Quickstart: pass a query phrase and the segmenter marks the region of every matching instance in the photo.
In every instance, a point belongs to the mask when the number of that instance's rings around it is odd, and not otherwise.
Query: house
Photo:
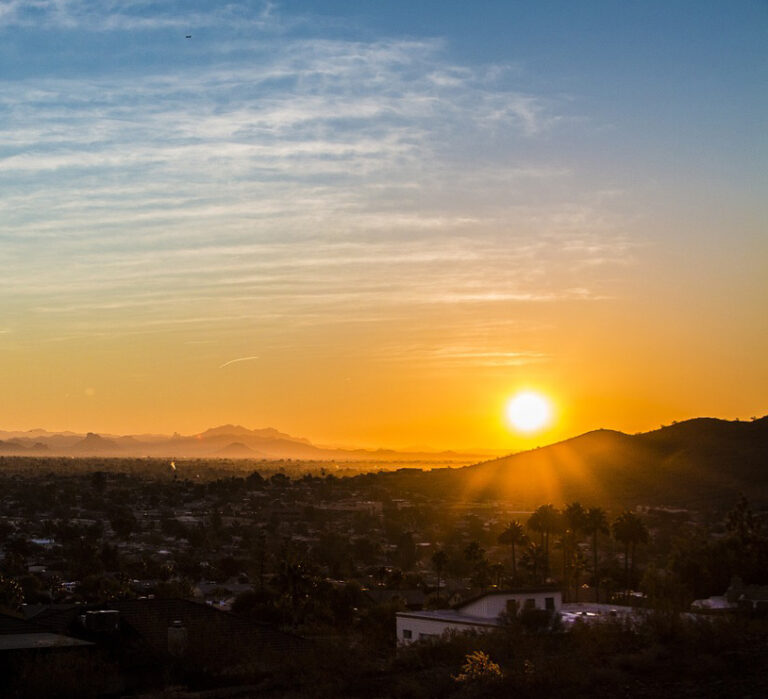
[[[504,591],[494,591],[467,600],[451,609],[399,612],[396,616],[397,639],[399,644],[407,644],[420,640],[439,637],[449,631],[459,632],[472,631],[481,632],[491,630],[502,625],[506,619],[528,610],[539,610],[553,614],[559,613],[562,607],[562,593],[557,587],[538,587],[536,588],[520,588]]]
[[[729,603],[735,605],[741,612],[751,612],[756,611],[764,613],[768,611],[768,586],[764,585],[745,584],[740,577],[735,576],[725,594],[726,599]]]
[[[68,634],[91,642],[105,652],[121,669],[124,691],[133,691],[142,687],[159,686],[170,669],[183,669],[187,676],[204,676],[208,678],[261,677],[282,666],[286,660],[306,652],[310,645],[303,638],[282,632],[270,624],[254,622],[199,602],[180,599],[143,599],[116,600],[98,605],[76,605],[45,609],[32,617],[36,625],[53,633]]]
[[[94,644],[61,634],[52,633],[46,628],[27,620],[12,616],[8,614],[0,613],[0,653],[5,658],[7,653],[14,653],[22,651],[35,651],[44,649],[60,651],[72,649],[82,650]]]
[[[754,612],[764,614],[768,613],[768,585],[745,584],[739,576],[732,577],[731,583],[724,595],[695,600],[691,605],[692,611],[713,613],[739,611],[745,613],[750,613]]]
[[[24,619],[0,613],[0,696],[6,697],[21,696],[47,696],[54,686],[64,694],[63,687],[74,679],[74,675],[66,670],[71,669],[75,672],[87,666],[93,659],[94,643],[51,632],[46,628]]]

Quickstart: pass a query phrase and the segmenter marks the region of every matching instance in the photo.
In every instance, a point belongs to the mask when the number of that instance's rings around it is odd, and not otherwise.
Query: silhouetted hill
[[[85,438],[71,446],[69,450],[72,454],[79,455],[114,455],[123,453],[120,447],[113,441],[102,437],[94,433],[88,433]]]
[[[0,441],[0,453],[5,454],[19,454],[26,453],[27,447],[14,441]]]
[[[48,446],[39,442],[32,442],[28,444],[22,443],[15,440],[7,441],[0,440],[0,454],[15,455],[45,455],[48,451]]]
[[[768,417],[750,422],[732,422],[708,418],[693,419],[646,433],[633,435],[607,430],[598,430],[552,445],[460,469],[456,473],[459,488],[472,497],[509,499],[522,504],[561,503],[574,500],[630,505],[641,504],[659,504],[698,505],[725,500],[732,502],[743,492],[755,501],[768,502]]]
[[[211,428],[195,436],[202,439],[206,439],[225,436],[226,437],[240,437],[253,438],[263,440],[284,440],[297,443],[306,444],[311,444],[307,439],[294,437],[286,433],[283,433],[273,428],[249,429],[239,425],[224,425],[215,428]]]
[[[353,449],[317,446],[304,438],[292,436],[273,428],[250,429],[239,425],[222,425],[197,434],[185,436],[178,434],[171,436],[148,434],[128,436],[47,432],[40,428],[29,431],[0,431],[0,454],[15,455],[30,454],[30,449],[41,455],[85,457],[89,456],[118,457],[194,458],[199,459],[231,458],[284,459],[315,461],[372,461],[385,462],[410,461],[463,464],[471,463],[480,457],[477,453],[438,452]],[[228,449],[233,444],[243,445],[236,449]]]

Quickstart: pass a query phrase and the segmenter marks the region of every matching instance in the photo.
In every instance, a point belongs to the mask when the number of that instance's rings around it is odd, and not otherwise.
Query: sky
[[[194,433],[222,423],[273,427],[323,444],[398,447],[518,449],[604,427],[635,433],[698,415],[745,419],[768,413],[768,6],[765,2],[371,1],[208,2],[163,0],[0,0],[0,428],[137,433]],[[522,389],[539,391],[552,401],[555,419],[547,430],[526,437],[505,423],[505,402]]]

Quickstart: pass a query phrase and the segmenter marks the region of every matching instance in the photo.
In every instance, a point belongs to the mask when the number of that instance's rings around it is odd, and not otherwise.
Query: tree
[[[573,533],[577,535],[586,531],[587,519],[587,512],[579,502],[574,502],[566,505],[563,514],[563,519],[566,529],[570,529]]]
[[[417,559],[417,547],[411,531],[404,531],[400,536],[397,543],[396,554],[395,558],[398,566],[407,571],[413,569]]]
[[[599,582],[598,559],[598,534],[608,534],[609,530],[606,511],[599,507],[590,507],[585,514],[585,532],[592,537],[593,571],[596,600],[599,603]]]
[[[478,542],[473,540],[464,549],[464,558],[471,564],[476,564],[484,558],[485,552]]]
[[[247,476],[245,480],[246,486],[248,490],[262,490],[267,482],[265,480],[258,471],[254,471]]]
[[[733,510],[728,514],[727,523],[727,530],[731,535],[736,537],[739,543],[747,545],[752,541],[759,532],[759,527],[749,505],[747,498],[742,495],[739,501]]]
[[[107,483],[107,477],[105,471],[96,471],[91,474],[90,478],[91,482],[91,485],[95,492],[101,495],[105,492]]]
[[[541,543],[544,553],[544,578],[549,577],[549,543],[550,535],[553,531],[557,530],[561,523],[561,513],[551,504],[539,506],[528,520],[527,527],[541,535]]]
[[[301,561],[284,560],[282,564],[275,581],[280,591],[288,600],[292,614],[294,626],[298,621],[298,612],[299,602],[305,598],[312,586],[313,582],[312,576]]]
[[[579,558],[578,545],[586,526],[586,513],[582,505],[578,501],[566,505],[562,515],[562,535],[559,542],[563,555],[563,583],[566,594],[570,595],[570,588],[572,587],[576,563]]]
[[[437,597],[439,602],[440,596],[440,590],[441,574],[445,567],[448,561],[448,556],[442,549],[438,549],[432,554],[431,561],[437,576]]]
[[[259,589],[263,591],[264,586],[267,552],[267,545],[265,533],[258,529],[251,542],[250,553],[251,569],[259,579]]]
[[[525,533],[523,525],[519,521],[515,520],[510,522],[498,538],[498,543],[505,545],[509,545],[511,549],[512,575],[513,582],[517,579],[516,556],[516,546],[527,544],[528,538]]]
[[[647,542],[649,537],[648,531],[641,519],[636,515],[629,511],[625,511],[614,522],[612,526],[613,535],[616,540],[624,544],[625,589],[630,590],[630,576],[634,577],[635,553],[638,544]]]
[[[116,537],[120,539],[126,540],[138,529],[138,523],[134,514],[128,507],[122,507],[111,514],[110,523]]]
[[[504,573],[504,565],[501,563],[496,563],[491,565],[489,571],[495,581],[495,585],[499,588],[501,587],[501,584]]]
[[[499,665],[491,660],[485,652],[477,650],[467,655],[461,673],[453,677],[456,682],[461,683],[484,684],[502,679],[502,673]]]
[[[286,474],[281,472],[277,472],[270,477],[269,481],[271,486],[277,488],[283,489],[289,487],[291,484],[291,479]]]
[[[578,551],[578,542],[575,532],[568,527],[562,533],[555,543],[555,547],[561,549],[562,553],[562,582],[564,601],[570,601],[570,593],[573,583],[573,577]]]
[[[537,584],[541,582],[540,575],[540,571],[544,569],[544,551],[539,545],[532,541],[529,541],[520,560],[521,565],[529,574],[533,581]]]
[[[10,610],[15,612],[20,609],[24,599],[22,588],[13,578],[5,577],[0,573],[0,610]]]

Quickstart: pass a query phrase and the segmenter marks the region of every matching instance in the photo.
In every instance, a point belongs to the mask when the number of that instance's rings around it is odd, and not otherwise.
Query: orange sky
[[[431,17],[365,7],[352,17],[317,20],[312,2],[300,17],[278,8],[251,18],[208,11],[165,15],[158,4],[125,8],[148,16],[81,14],[77,3],[65,2],[45,21],[30,21],[21,5],[9,9],[0,32],[0,52],[9,67],[2,79],[0,152],[0,429],[48,429],[123,433],[194,433],[222,423],[272,427],[325,444],[404,447],[518,449],[605,427],[635,432],[698,415],[745,419],[768,412],[768,257],[765,117],[765,14],[745,6],[724,13],[626,9],[634,18],[592,8],[562,24],[542,9],[517,17],[511,3],[487,4],[496,21],[479,22],[467,4]],[[554,401],[557,416],[551,428],[530,438],[512,433],[504,419],[504,402],[521,387],[539,390]],[[49,42],[51,30],[74,48],[65,57]],[[187,23],[174,44],[167,33],[180,16]],[[104,53],[105,40],[120,48]]]

